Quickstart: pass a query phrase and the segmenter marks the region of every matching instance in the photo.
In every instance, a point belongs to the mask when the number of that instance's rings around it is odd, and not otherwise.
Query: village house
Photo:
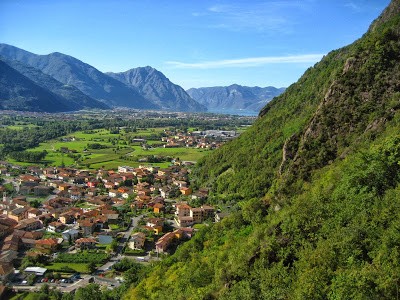
[[[139,250],[143,249],[146,238],[145,234],[141,232],[137,232],[132,235],[129,241],[128,246],[131,249],[135,250]]]
[[[3,245],[1,249],[1,252],[5,251],[10,250],[18,251],[21,243],[21,241],[20,237],[14,234],[11,234],[4,239]]]
[[[53,222],[49,223],[47,227],[47,231],[56,233],[57,231],[57,233],[62,232],[63,229],[64,231],[65,225],[64,223],[55,221],[56,222]]]
[[[108,193],[109,197],[117,197],[121,194],[117,191],[119,190],[111,189],[110,189]]]
[[[59,192],[60,191],[68,191],[69,188],[70,190],[71,186],[71,185],[66,183],[62,183],[58,185]]]
[[[64,224],[71,224],[75,221],[75,217],[73,212],[72,211],[68,211],[59,215],[59,221]]]
[[[27,218],[28,212],[28,208],[26,207],[18,207],[20,208],[12,209],[14,210],[8,212],[8,217],[15,220],[16,221],[20,221]]]
[[[79,234],[79,231],[75,229],[69,229],[62,232],[62,238],[67,241],[69,241],[71,239],[73,241],[78,238]]]
[[[187,228],[178,229],[172,232],[170,232],[162,236],[156,243],[156,252],[161,253],[166,252],[169,247],[174,241],[178,241],[187,238],[191,238],[193,234],[193,229]]]
[[[27,212],[28,213],[27,217],[28,219],[31,218],[35,218],[41,215],[42,213],[42,211],[36,208],[30,207]]]
[[[164,220],[160,218],[148,218],[147,221],[146,226],[152,228],[155,233],[156,234],[160,234],[162,232],[164,223]]]
[[[35,248],[41,252],[48,253],[52,253],[56,251],[59,245],[62,241],[62,239],[60,239],[61,241],[55,238],[47,238],[49,239],[45,239],[37,240],[35,242]]]
[[[192,194],[192,189],[187,187],[182,187],[181,186],[180,191],[182,195],[186,195],[187,196]]]
[[[90,249],[95,248],[97,241],[92,238],[80,238],[75,241],[75,247],[82,250],[86,249]]]
[[[96,224],[93,219],[85,219],[83,220],[79,220],[78,222],[80,227],[82,231],[82,235],[85,236],[90,236],[94,231],[96,227]]]
[[[178,216],[174,218],[176,223],[179,227],[185,227],[192,226],[194,224],[194,220],[193,217],[187,216]]]
[[[187,204],[186,203],[182,203],[180,204],[176,204],[176,208],[175,215],[181,217],[190,216],[190,211],[191,207]]]
[[[164,212],[164,205],[161,203],[158,203],[154,204],[153,208],[153,212],[156,214],[160,214],[160,213]]]
[[[16,230],[32,231],[35,230],[40,229],[43,227],[43,223],[39,219],[35,219],[31,218],[32,219],[25,219],[20,221],[15,227]]]
[[[40,186],[35,186],[33,189],[34,195],[38,197],[46,196],[50,194],[51,192],[51,188],[47,186],[39,185]]]

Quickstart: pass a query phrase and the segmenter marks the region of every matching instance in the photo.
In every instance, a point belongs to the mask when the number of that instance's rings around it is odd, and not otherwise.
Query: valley
[[[117,24],[106,23],[114,32],[100,49],[113,49],[113,57],[102,66],[103,72],[77,58],[57,52],[39,55],[7,44],[0,44],[0,190],[3,196],[0,206],[0,299],[79,300],[171,300],[358,299],[398,299],[400,279],[400,0],[388,0],[383,10],[383,2],[347,1],[309,1],[206,3],[194,2],[159,4],[148,0],[143,8],[139,2],[125,3]],[[134,68],[128,66],[148,59],[185,84],[186,90],[170,81],[163,73],[150,66]],[[280,73],[287,79],[299,70],[304,72],[293,84],[280,84]],[[75,50],[98,64],[102,54]],[[268,79],[286,88],[258,87]],[[131,38],[121,40],[119,30]],[[233,111],[232,115],[208,112]],[[254,111],[254,116],[240,115],[245,112]],[[238,77],[244,85],[234,84]],[[120,41],[113,48],[112,39]],[[95,5],[105,9],[101,1]]]

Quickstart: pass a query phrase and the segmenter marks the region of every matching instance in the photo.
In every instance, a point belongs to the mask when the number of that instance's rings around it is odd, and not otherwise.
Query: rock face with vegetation
[[[230,216],[218,223],[201,230],[188,242],[133,284],[125,299],[397,299],[399,290],[400,258],[400,63],[400,0],[393,0],[364,36],[347,47],[329,53],[282,94],[265,106],[255,124],[241,136],[202,160],[192,176],[196,186],[209,186],[213,190],[212,202],[229,204],[233,208]]]

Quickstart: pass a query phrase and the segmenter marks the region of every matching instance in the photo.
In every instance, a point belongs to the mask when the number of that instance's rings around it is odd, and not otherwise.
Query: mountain
[[[234,84],[226,87],[214,87],[192,88],[186,91],[190,96],[198,102],[206,106],[209,110],[214,112],[235,111],[252,111],[258,113],[265,104],[276,96],[280,95],[286,88],[277,88],[269,86],[264,88],[258,87],[250,87]]]
[[[100,109],[110,109],[107,105],[88,96],[83,93],[78,89],[71,85],[65,85],[50,76],[45,74],[37,69],[28,66],[16,60],[10,60],[3,58],[3,61],[39,86],[50,91],[55,94],[61,96],[67,104],[72,110],[91,109],[95,108]]]
[[[162,109],[178,111],[206,111],[205,107],[192,99],[185,91],[184,89],[177,85],[172,83],[164,74],[149,66],[145,67],[142,67],[131,69],[125,72],[117,73],[108,73],[106,74],[128,85],[135,87],[143,97],[150,100]]]
[[[125,295],[125,299],[396,299],[398,295],[400,264],[400,23],[400,0],[392,0],[389,6],[362,37],[349,46],[330,52],[319,63],[308,69],[298,81],[264,107],[254,125],[239,137],[202,159],[191,175],[194,187],[210,187],[210,202],[231,214],[220,222],[200,229],[191,240],[179,246],[174,254],[165,258],[152,268],[131,277],[132,287]]]
[[[17,60],[22,63],[37,69],[46,74],[51,76],[58,81],[66,85],[73,85],[85,94],[92,98],[102,101],[108,105],[128,107],[132,108],[149,109],[157,108],[157,106],[144,98],[132,87],[130,87],[111,77],[104,74],[95,68],[73,57],[60,53],[53,53],[46,55],[37,55],[10,45],[4,44],[0,44],[0,54],[10,60]]]
[[[72,104],[71,106],[64,98],[54,94],[38,85],[8,65],[4,61],[0,60],[0,109],[5,110],[18,110],[25,111],[48,112],[58,112],[75,110]]]
[[[124,107],[142,109],[162,109],[180,111],[206,111],[205,107],[194,100],[179,86],[173,83],[160,72],[150,67],[132,69],[121,73],[109,73],[105,74],[93,67],[73,57],[57,52],[46,55],[39,55],[5,44],[0,44],[0,55],[10,61],[19,62],[15,67],[20,69],[22,73],[32,74],[31,79],[37,78],[36,82],[44,86],[49,84],[53,92],[58,93],[71,100],[79,98],[83,95],[77,92],[76,88],[87,96],[81,100],[85,103],[94,102],[89,99],[95,99],[104,103],[109,106]],[[35,68],[41,72],[39,78],[33,74]],[[34,69],[23,69],[25,65]],[[60,82],[63,86],[56,84],[54,80]],[[43,74],[50,76],[46,78]],[[53,82],[50,77],[54,78]]]

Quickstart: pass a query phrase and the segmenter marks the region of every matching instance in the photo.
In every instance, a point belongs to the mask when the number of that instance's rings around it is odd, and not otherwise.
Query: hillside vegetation
[[[350,46],[331,52],[305,74],[283,94],[272,101],[262,110],[256,123],[238,138],[202,160],[193,176],[197,185],[212,187],[214,201],[237,201],[238,209],[220,223],[204,228],[174,254],[157,265],[125,295],[126,299],[392,299],[398,298],[400,279],[400,136],[400,0],[393,0],[365,35]]]

